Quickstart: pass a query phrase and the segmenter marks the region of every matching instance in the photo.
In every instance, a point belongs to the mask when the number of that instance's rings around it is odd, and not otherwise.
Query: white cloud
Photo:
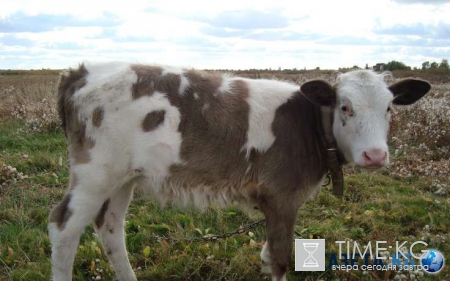
[[[450,56],[450,20],[447,16],[450,12],[449,1],[390,0],[368,1],[352,0],[330,1],[321,0],[313,1],[288,0],[280,1],[263,0],[195,1],[124,1],[108,0],[92,1],[84,0],[63,2],[59,1],[7,0],[2,2],[0,13],[0,62],[3,68],[30,68],[65,67],[87,59],[104,60],[114,59],[190,66],[200,68],[312,68],[317,67],[330,68],[371,65],[392,60],[401,60],[410,65],[419,66],[424,59],[439,61]]]

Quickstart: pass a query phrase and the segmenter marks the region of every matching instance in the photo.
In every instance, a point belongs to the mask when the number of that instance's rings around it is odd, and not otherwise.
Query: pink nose
[[[385,164],[387,156],[387,152],[381,149],[369,149],[371,150],[364,151],[362,155],[362,157],[366,166],[382,166]]]

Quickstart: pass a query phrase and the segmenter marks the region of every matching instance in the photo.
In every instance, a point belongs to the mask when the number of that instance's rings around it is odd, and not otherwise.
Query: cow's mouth
[[[384,165],[363,165],[362,167],[365,169],[372,171],[374,171],[380,169],[384,167]]]

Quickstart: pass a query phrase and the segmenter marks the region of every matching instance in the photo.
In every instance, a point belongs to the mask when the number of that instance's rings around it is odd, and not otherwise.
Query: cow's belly
[[[181,206],[193,205],[201,209],[211,205],[223,207],[237,201],[251,204],[257,193],[258,185],[252,174],[252,166],[245,158],[241,159],[236,158],[231,161],[225,160],[213,155],[206,151],[196,153],[195,159],[185,160],[180,157],[179,148],[164,142],[150,147],[146,151],[141,153],[140,158],[146,158],[137,164],[135,160],[134,168],[143,170],[139,184],[145,192],[153,194],[164,204],[173,204]]]
[[[222,182],[220,188],[214,185],[200,184],[190,185],[189,183],[175,180],[170,176],[164,179],[157,179],[145,176],[137,180],[137,184],[145,193],[149,193],[158,199],[162,205],[173,205],[182,207],[193,206],[200,209],[205,209],[210,206],[222,208],[235,203],[242,205],[247,205],[253,208],[256,204],[255,197],[257,187],[255,183],[250,183],[240,186],[232,185],[231,183],[225,184]]]

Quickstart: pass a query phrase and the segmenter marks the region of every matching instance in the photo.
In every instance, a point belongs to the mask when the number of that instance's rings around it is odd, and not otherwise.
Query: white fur
[[[68,281],[72,280],[72,266],[79,237],[75,236],[77,235],[70,236],[64,240],[61,236],[60,231],[56,225],[56,223],[50,223],[48,227],[49,235],[50,239],[52,243],[52,272],[53,280],[62,281]]]
[[[231,83],[234,79],[235,78],[227,74],[223,74],[222,77],[222,83],[220,87],[219,87],[217,92],[213,94],[223,93],[227,93],[231,91]]]
[[[249,94],[248,103],[250,107],[249,126],[249,130],[247,136],[247,141],[241,149],[246,152],[246,156],[249,157],[250,153],[253,148],[262,153],[269,149],[275,140],[275,137],[272,131],[272,125],[276,111],[279,106],[287,102],[287,100],[291,98],[295,92],[299,90],[299,86],[284,82],[272,80],[255,80],[245,79],[246,82],[249,88]]]
[[[354,115],[345,118],[339,106],[335,109],[335,120],[333,126],[333,132],[339,147],[349,162],[353,162],[364,167],[365,164],[362,158],[363,152],[372,149],[381,149],[387,153],[386,166],[389,162],[387,140],[387,136],[389,125],[389,115],[387,109],[393,99],[393,95],[388,89],[383,76],[370,71],[354,71],[339,76],[337,90],[340,106],[344,103],[351,106]],[[343,118],[346,124],[343,126]]]

